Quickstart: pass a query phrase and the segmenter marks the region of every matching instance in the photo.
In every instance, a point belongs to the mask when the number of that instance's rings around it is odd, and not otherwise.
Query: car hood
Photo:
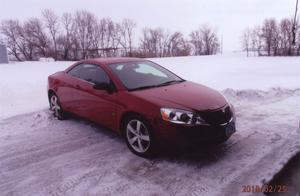
[[[183,82],[171,85],[154,88],[135,91],[131,91],[134,95],[147,100],[151,102],[155,102],[158,105],[162,107],[176,107],[179,109],[188,109],[200,111],[207,110],[214,110],[224,106],[227,103],[224,97],[217,91],[203,85],[202,85],[188,81]]]

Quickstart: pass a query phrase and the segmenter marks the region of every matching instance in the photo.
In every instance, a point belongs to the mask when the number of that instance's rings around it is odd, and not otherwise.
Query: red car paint
[[[71,112],[105,126],[117,132],[121,132],[120,126],[123,118],[129,113],[132,112],[139,114],[151,124],[156,138],[173,142],[177,140],[180,136],[179,132],[186,128],[187,132],[191,127],[178,125],[162,120],[160,108],[164,107],[195,111],[213,111],[228,105],[225,99],[221,94],[214,90],[205,86],[188,81],[171,85],[135,91],[128,91],[118,78],[108,66],[110,64],[124,62],[140,61],[144,59],[132,58],[102,58],[100,59],[85,60],[76,63],[65,70],[49,76],[48,81],[48,91],[52,91],[58,95],[62,108],[66,111]],[[87,63],[97,65],[101,67],[106,72],[113,82],[116,88],[116,92],[110,93],[104,90],[98,90],[94,89],[92,84],[74,77],[67,73],[70,70],[75,66],[82,63]],[[191,129],[200,129],[203,126],[197,126]]]

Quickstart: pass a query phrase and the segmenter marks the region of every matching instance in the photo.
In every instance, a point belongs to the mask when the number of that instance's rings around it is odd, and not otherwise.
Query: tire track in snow
[[[187,152],[177,155],[168,155],[150,160],[143,159],[131,154],[122,140],[102,128],[83,120],[74,119],[58,122],[50,116],[49,112],[42,111],[8,119],[0,124],[0,158],[0,178],[0,193],[6,195],[94,195],[128,195],[132,196],[141,194],[148,195],[236,195],[240,189],[241,183],[251,183],[260,184],[277,170],[294,152],[299,151],[299,143],[295,141],[299,135],[299,114],[296,109],[300,106],[293,106],[293,102],[300,97],[298,93],[285,96],[277,95],[274,100],[272,96],[277,93],[267,95],[267,100],[262,97],[245,99],[237,96],[236,100],[238,119],[238,130],[229,141],[216,147],[197,152]],[[291,113],[295,116],[282,119],[292,107]],[[289,124],[286,122],[298,122]]]

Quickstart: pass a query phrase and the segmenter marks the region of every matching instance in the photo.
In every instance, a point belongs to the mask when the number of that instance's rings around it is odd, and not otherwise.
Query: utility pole
[[[296,22],[297,18],[298,4],[298,0],[296,0],[296,5],[294,18],[292,31],[293,39],[293,45],[297,44],[296,43]]]
[[[221,44],[220,48],[220,52],[222,56],[223,54],[223,33],[221,36],[221,41],[220,46]]]
[[[3,63],[8,63],[8,57],[7,50],[6,46],[0,43],[0,64]]]

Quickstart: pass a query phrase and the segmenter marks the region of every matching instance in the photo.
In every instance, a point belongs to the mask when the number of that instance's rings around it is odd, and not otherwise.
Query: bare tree
[[[258,57],[259,56],[261,55],[261,50],[263,46],[262,45],[261,32],[261,28],[258,26],[254,27],[251,31],[251,47],[253,51],[254,57],[257,52]]]
[[[257,50],[258,55],[262,55],[261,50],[265,51],[264,55],[265,54],[269,56],[274,55],[272,56],[285,55],[290,56],[298,53],[297,44],[294,48],[294,39],[293,30],[297,33],[299,29],[299,24],[297,20],[294,27],[293,19],[283,18],[279,23],[274,19],[266,19],[261,27],[256,27],[251,30],[251,42],[252,48]]]
[[[153,57],[160,57],[181,56],[185,56],[190,54],[191,50],[191,48],[187,40],[185,40],[182,33],[178,32],[171,33],[164,30],[160,28],[153,29],[149,28],[145,28],[144,30],[143,28],[143,35],[141,40],[140,41],[140,47],[144,55],[142,56]]]
[[[129,19],[124,19],[121,23],[117,23],[109,18],[103,18],[99,20],[95,15],[87,11],[78,11],[74,14],[66,13],[60,17],[50,10],[43,10],[41,18],[32,18],[23,22],[16,20],[2,21],[0,28],[3,39],[9,50],[9,54],[14,56],[17,60],[36,60],[42,57],[52,57],[56,60],[75,60],[101,56],[109,57],[110,56],[131,56],[135,55],[139,56],[150,57],[182,56],[191,54],[192,48],[194,49],[193,53],[197,55],[214,54],[217,52],[219,46],[218,39],[214,30],[207,26],[203,26],[190,34],[190,40],[186,40],[181,32],[168,32],[161,28],[147,28],[143,29],[141,38],[139,43],[139,47],[134,49],[134,30],[136,26],[135,22]]]
[[[104,18],[100,20],[98,26],[98,30],[97,36],[99,39],[100,43],[99,43],[101,50],[101,55],[104,56],[114,56],[118,55],[117,51],[120,43],[120,29],[117,24],[113,22],[110,18]]]
[[[293,21],[289,19],[282,19],[279,26],[280,36],[280,42],[281,54],[284,55],[292,55],[293,41],[294,37],[293,36]],[[297,28],[296,26],[295,28]]]
[[[9,54],[14,56],[18,61],[22,61],[22,58],[19,49],[20,48],[19,41],[20,37],[19,36],[18,29],[20,28],[20,24],[18,20],[4,20],[6,21],[2,21],[0,29],[1,29],[1,33],[5,36],[4,41],[6,44],[7,45]]]
[[[132,20],[128,19],[124,19],[121,24],[118,25],[119,30],[120,34],[120,41],[119,41],[121,46],[122,46],[125,51],[126,55],[132,56],[133,38],[133,31],[136,26],[136,23]]]
[[[204,54],[207,55],[216,54],[218,52],[219,48],[219,41],[215,31],[210,27],[206,25],[204,25],[200,30],[202,34],[204,45]]]
[[[276,50],[277,44],[277,43],[274,42],[277,41],[277,35],[276,37],[277,28],[277,24],[275,19],[266,19],[263,24],[262,29],[262,36],[264,43],[265,50],[267,51],[267,55],[270,56],[273,48],[274,49]]]
[[[44,31],[43,25],[40,19],[36,18],[30,18],[24,25],[25,30],[26,28],[28,39],[31,40],[32,44],[34,48],[35,55],[35,58],[44,57],[45,57],[48,55],[48,51],[49,47],[48,48],[49,41],[47,36],[45,32]]]
[[[94,35],[95,35],[95,24],[97,23],[97,19],[95,15],[89,12],[85,11],[78,11],[75,13],[74,22],[75,26],[74,28],[76,36],[80,46],[81,52],[81,57],[82,59],[86,59],[88,54],[88,50],[89,50],[92,44],[92,40]]]
[[[190,47],[188,43],[184,38],[182,33],[178,32],[175,32],[169,36],[169,40],[167,40],[167,56],[186,56],[190,54]]]
[[[196,55],[209,55],[216,54],[218,51],[220,46],[219,41],[219,40],[215,31],[210,26],[206,25],[202,25],[198,30],[194,31],[190,34],[190,41],[193,46],[194,50],[193,54]]]
[[[241,39],[243,50],[245,50],[247,54],[247,58],[249,56],[249,52],[251,44],[251,31],[248,27],[246,30],[244,30],[242,37],[242,41]]]
[[[74,25],[73,26],[74,21],[71,13],[64,13],[61,18],[62,29],[62,33],[59,36],[57,40],[59,50],[63,50],[62,59],[66,60],[70,60],[71,58],[70,53],[72,49],[72,44],[74,40],[74,39],[71,38],[75,35],[73,35],[73,29],[72,29]],[[73,56],[77,56],[75,55],[73,54]]]
[[[35,39],[33,35],[32,26],[30,21],[33,19],[30,19],[24,23],[23,26],[19,26],[18,29],[18,34],[20,39],[19,44],[20,47],[19,48],[20,51],[23,55],[25,59],[30,61],[35,59],[34,48],[35,50]]]
[[[165,42],[167,35],[165,35],[163,29],[159,28],[155,29],[148,28],[144,28],[142,32],[142,37],[140,41],[140,46],[146,56],[153,57],[162,57],[164,53]]]
[[[110,19],[108,19],[107,28],[107,33],[106,37],[109,39],[107,39],[108,49],[110,49],[111,47],[112,50],[106,52],[110,52],[106,55],[109,56],[116,56],[118,55],[117,51],[120,43],[120,40],[119,36],[120,34],[116,24]]]
[[[300,56],[300,31],[298,31],[297,34],[295,42],[296,55],[299,56]],[[299,28],[299,23],[298,25],[298,30]]]
[[[42,12],[43,17],[44,17],[47,29],[48,29],[52,39],[54,48],[54,57],[56,61],[58,53],[57,46],[57,39],[59,31],[59,17],[55,15],[53,11],[48,9]]]
[[[193,55],[202,55],[204,46],[203,46],[204,44],[202,39],[201,32],[197,30],[198,31],[193,31],[190,35],[190,41],[193,47]]]

